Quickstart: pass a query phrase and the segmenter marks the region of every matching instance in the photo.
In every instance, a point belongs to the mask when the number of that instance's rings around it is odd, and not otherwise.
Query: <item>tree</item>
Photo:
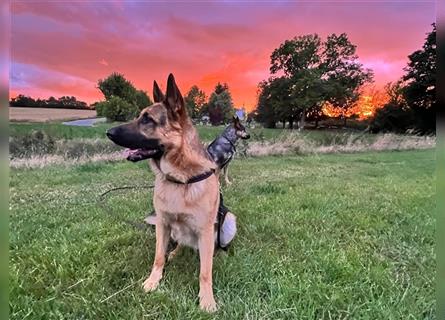
[[[205,92],[199,89],[198,86],[195,85],[191,87],[191,88],[184,98],[185,103],[189,116],[193,119],[198,118],[204,108],[205,107],[207,98]]]
[[[268,128],[276,128],[276,122],[281,121],[284,127],[287,120],[291,127],[294,119],[295,110],[292,107],[292,101],[290,81],[287,77],[279,77],[277,78],[271,78],[267,81],[264,81],[259,84],[259,91],[258,104],[256,116],[256,120],[264,124]]]
[[[215,87],[214,92],[210,96],[208,104],[208,110],[210,121],[213,125],[217,125],[230,120],[234,113],[234,107],[231,95],[227,84],[218,83]]]
[[[272,52],[270,72],[276,77],[281,73],[288,81],[289,102],[286,98],[288,111],[280,111],[282,117],[285,113],[291,129],[295,119],[300,119],[300,127],[304,126],[305,119],[308,114],[317,121],[321,115],[321,110],[324,103],[329,102],[337,107],[347,109],[351,107],[358,97],[358,90],[363,84],[372,80],[372,71],[364,69],[359,62],[356,53],[356,48],[349,40],[345,33],[339,35],[331,34],[324,43],[317,34],[300,36],[286,41]],[[269,85],[274,82],[269,80]]]
[[[416,51],[408,56],[409,62],[405,70],[407,72],[403,78],[405,85],[403,89],[403,96],[408,106],[412,109],[415,116],[416,126],[421,132],[435,132],[436,128],[436,74],[437,70],[436,65],[436,25],[433,23],[433,30],[428,34],[424,43],[422,49]]]
[[[284,72],[284,78],[289,79],[286,83],[289,87],[287,90],[290,98],[285,101],[289,104],[283,107],[288,108],[287,112],[279,112],[281,117],[285,117],[289,122],[289,128],[293,128],[294,120],[298,118],[303,121],[303,127],[307,110],[317,105],[320,98],[315,87],[318,87],[321,76],[320,71],[320,53],[322,42],[318,35],[314,34],[312,35],[306,35],[287,40],[278,48],[274,50],[271,56],[271,65],[270,69],[271,73],[275,75],[280,72]],[[282,85],[286,82],[279,80]]]
[[[125,79],[124,75],[117,73],[113,73],[105,79],[100,79],[98,82],[98,87],[103,94],[106,100],[108,100],[113,96],[119,97],[126,101],[131,103],[136,101],[136,91],[137,91],[131,82]]]
[[[98,116],[103,116],[110,120],[117,121],[127,121],[137,116],[139,112],[138,111],[134,104],[132,104],[117,96],[111,96],[108,100],[99,102],[96,105],[96,111]]]
[[[373,72],[369,69],[364,69],[362,64],[358,62],[358,57],[356,54],[356,46],[351,43],[344,32],[338,36],[334,34],[330,35],[325,42],[322,54],[323,60],[321,67],[323,71],[323,76],[326,82],[326,99],[329,103],[343,111],[344,126],[345,125],[349,109],[353,108],[360,96],[359,91],[364,84],[372,82],[373,78]]]
[[[11,99],[10,104],[11,106],[16,107],[31,107],[35,106],[36,102],[33,98],[21,94],[16,97]]]
[[[153,103],[145,91],[140,90],[136,90],[135,99],[135,103],[138,108],[138,111],[140,111],[149,106]]]
[[[384,88],[389,100],[388,102],[390,103],[402,105],[400,104],[406,104],[406,103],[403,96],[403,84],[401,80],[399,80],[399,81],[387,83]]]
[[[255,116],[255,120],[261,123],[267,128],[275,128],[278,120],[277,114],[271,99],[270,87],[267,81],[262,81],[258,86],[258,101],[254,116]]]
[[[380,109],[376,111],[372,119],[369,128],[372,133],[382,132],[392,132],[403,133],[414,127],[413,122],[414,119],[412,110],[407,105],[403,95],[403,82],[400,80],[394,83],[390,82],[384,86],[388,99],[387,103]]]
[[[371,132],[375,133],[380,132],[390,132],[405,133],[408,129],[412,128],[413,120],[413,115],[412,111],[404,104],[399,104],[393,101],[391,101],[382,108],[377,110],[371,122],[369,127]]]
[[[433,23],[433,30],[428,34],[423,45],[422,49],[416,51],[408,56],[409,60],[407,67],[405,69],[406,73],[401,80],[393,84],[389,83],[385,88],[389,97],[389,101],[384,108],[378,110],[371,123],[370,128],[372,132],[386,131],[405,132],[409,129],[422,133],[426,133],[435,132],[436,128],[435,123],[436,107],[437,109],[436,94],[436,25]]]
[[[96,108],[98,116],[104,116],[111,121],[127,121],[137,116],[141,110],[152,104],[152,103],[146,92],[136,89],[131,82],[126,79],[122,74],[117,73],[113,73],[105,79],[100,79],[98,82],[98,87],[105,97],[105,101],[96,104]]]

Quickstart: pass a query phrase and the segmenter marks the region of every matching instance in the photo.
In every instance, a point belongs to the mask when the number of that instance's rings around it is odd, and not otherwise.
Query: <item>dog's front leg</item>
[[[146,292],[152,291],[156,289],[162,277],[163,270],[165,262],[165,257],[168,243],[170,236],[170,228],[163,223],[162,219],[158,218],[156,222],[156,246],[155,257],[151,273],[149,277],[143,282],[143,287]]]
[[[207,229],[201,235],[199,239],[200,271],[200,288],[199,292],[200,304],[200,308],[208,312],[213,312],[217,310],[216,302],[215,302],[213,294],[212,281],[212,267],[213,263],[214,241],[214,234],[213,225]]]
[[[230,185],[231,183],[230,179],[229,181],[228,172],[228,164],[225,168],[224,166],[223,172],[224,170],[224,176],[226,185]]]

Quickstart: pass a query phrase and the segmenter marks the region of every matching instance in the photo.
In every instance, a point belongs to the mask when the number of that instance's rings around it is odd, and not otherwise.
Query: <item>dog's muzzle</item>
[[[150,158],[156,158],[162,156],[164,148],[157,139],[150,139],[144,136],[144,135],[133,129],[133,127],[130,122],[130,124],[126,124],[109,129],[106,133],[107,137],[116,144],[123,147],[127,148],[125,155],[126,159],[130,161],[135,162]]]

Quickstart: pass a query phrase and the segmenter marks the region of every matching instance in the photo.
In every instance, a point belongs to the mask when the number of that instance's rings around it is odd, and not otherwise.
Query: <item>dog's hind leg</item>
[[[226,185],[230,185],[231,183],[231,181],[229,181],[228,174],[228,165],[223,168],[224,177]]]
[[[156,248],[155,257],[151,273],[149,277],[143,282],[143,287],[146,292],[152,291],[156,289],[162,277],[163,269],[164,268],[166,251],[170,236],[170,228],[163,223],[161,219],[157,219],[156,224]]]
[[[213,262],[214,242],[213,225],[211,229],[210,227],[201,234],[198,242],[200,259],[200,288],[199,292],[200,306],[201,309],[208,312],[213,312],[217,310],[216,302],[215,302],[213,294],[212,281],[212,266]]]
[[[181,248],[181,245],[178,243],[177,243],[175,248],[168,254],[167,261],[170,262],[179,252]]]

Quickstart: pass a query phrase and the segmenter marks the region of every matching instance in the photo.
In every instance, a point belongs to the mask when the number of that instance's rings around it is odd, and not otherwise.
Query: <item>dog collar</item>
[[[194,183],[199,182],[208,178],[213,174],[214,174],[215,170],[212,169],[208,171],[198,175],[194,176],[190,178],[185,182],[180,181],[170,176],[166,175],[165,176],[166,180],[178,184],[190,184]]]
[[[168,174],[164,174],[165,179],[170,182],[184,185],[199,182],[208,178],[213,174],[215,173],[215,169],[210,169],[210,170],[198,175],[194,176],[193,176],[186,181],[185,182],[178,180],[173,177],[169,176]],[[160,161],[159,159],[155,159],[154,163],[155,163],[158,169],[162,173],[160,166]]]

